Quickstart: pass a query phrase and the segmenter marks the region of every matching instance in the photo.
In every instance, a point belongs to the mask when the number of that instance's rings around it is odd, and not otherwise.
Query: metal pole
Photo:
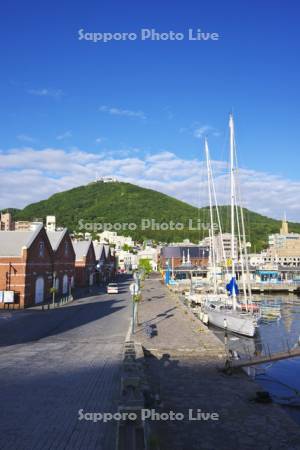
[[[134,294],[132,294],[132,334],[134,334],[134,324],[135,316],[134,318],[135,314],[135,309]]]
[[[52,299],[52,303],[54,309],[55,301],[55,280],[56,278],[54,274],[53,276],[53,286]]]
[[[9,280],[8,290],[12,289],[11,288],[11,268],[12,266],[10,261],[9,266],[9,277],[8,282]]]
[[[234,128],[233,117],[230,113],[229,123],[230,133],[230,179],[231,201],[231,248],[232,270],[232,278],[235,279],[235,245],[234,247],[235,241],[234,237],[235,233],[235,191],[234,168]],[[236,297],[235,286],[233,286],[232,296],[233,298],[233,309],[236,310]]]

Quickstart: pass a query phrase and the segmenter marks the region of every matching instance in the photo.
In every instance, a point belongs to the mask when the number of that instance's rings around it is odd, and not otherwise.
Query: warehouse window
[[[44,243],[42,240],[39,244],[39,256],[42,257],[44,256],[45,248]]]

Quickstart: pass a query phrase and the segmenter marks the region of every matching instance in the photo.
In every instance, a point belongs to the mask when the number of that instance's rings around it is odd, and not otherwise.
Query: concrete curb
[[[144,369],[144,355],[142,345],[131,340],[126,340],[124,347],[124,351],[122,367],[121,382],[121,387],[118,412],[132,414],[136,416],[136,420],[119,421],[117,427],[116,450],[148,450],[148,434],[146,421],[141,420],[142,416],[142,411],[145,407],[144,392],[149,389],[145,376]]]

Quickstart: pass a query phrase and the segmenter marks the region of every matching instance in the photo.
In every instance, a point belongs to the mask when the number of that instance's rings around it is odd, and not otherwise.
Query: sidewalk
[[[158,279],[150,279],[145,281],[142,301],[139,308],[139,320],[141,324],[135,335],[135,340],[143,345],[145,349],[151,352],[150,357],[146,357],[146,370],[153,393],[159,395],[161,404],[150,406],[158,412],[180,412],[184,414],[184,421],[163,421],[151,422],[152,438],[159,445],[161,450],[237,449],[246,450],[256,448],[263,449],[299,449],[300,441],[300,431],[298,427],[277,404],[258,404],[252,400],[260,388],[243,373],[228,376],[217,370],[224,355],[224,347],[214,334],[195,318]],[[195,415],[198,408],[205,412],[214,412],[219,414],[219,421],[207,420],[188,421],[188,409],[193,409]],[[145,329],[149,324],[158,334],[150,338],[146,336]]]
[[[162,285],[159,279],[146,280],[142,294],[143,300],[139,310],[139,320],[142,325],[137,328],[136,337],[141,344],[156,355],[161,355],[168,352],[171,356],[181,355],[185,354],[198,355],[205,359],[222,360],[225,356],[224,347],[205,325],[195,318],[193,314],[177,299],[176,295],[169,291],[166,287]],[[147,339],[146,328],[148,326],[152,327],[154,334],[151,339]]]

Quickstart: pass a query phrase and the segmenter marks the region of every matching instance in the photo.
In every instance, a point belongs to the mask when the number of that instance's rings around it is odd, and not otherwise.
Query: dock
[[[300,347],[298,347],[293,349],[262,356],[258,356],[253,358],[237,360],[227,360],[226,366],[231,369],[240,369],[246,367],[272,362],[278,361],[286,359],[300,356]]]
[[[180,296],[161,284],[159,280],[151,277],[145,280],[142,290],[142,300],[139,306],[139,323],[134,334],[134,341],[142,346],[144,353],[145,376],[148,381],[150,405],[156,412],[168,414],[172,411],[182,414],[185,419],[176,421],[168,420],[152,421],[148,423],[149,439],[156,443],[156,447],[166,450],[199,449],[212,449],[225,450],[232,448],[248,450],[257,447],[258,443],[260,449],[271,449],[289,450],[299,448],[300,435],[299,426],[276,404],[260,404],[255,401],[256,394],[261,388],[242,371],[236,371],[233,376],[227,376],[217,369],[224,364],[227,356],[225,346],[214,334],[212,330],[204,326],[181,300]],[[218,414],[219,420],[198,421],[189,419],[190,410],[194,414],[199,410],[206,413],[211,412]],[[145,333],[150,326],[153,333]]]
[[[300,287],[299,283],[251,283],[251,289],[253,293],[275,293],[273,292],[280,293],[300,293]]]

